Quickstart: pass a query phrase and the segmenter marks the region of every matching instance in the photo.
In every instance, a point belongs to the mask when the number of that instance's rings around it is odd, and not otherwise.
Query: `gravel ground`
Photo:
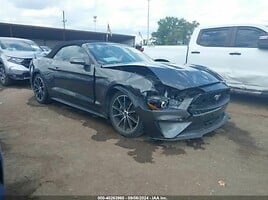
[[[268,195],[268,99],[250,96],[233,94],[228,110],[231,120],[223,127],[201,139],[176,142],[150,142],[145,138],[127,139],[118,135],[107,121],[80,111],[55,102],[48,105],[39,105],[35,100],[28,84],[23,83],[7,88],[0,87],[0,140],[4,158],[5,181],[7,194],[16,195],[102,195],[106,194],[113,195],[142,194],[151,195],[155,194],[164,195]]]

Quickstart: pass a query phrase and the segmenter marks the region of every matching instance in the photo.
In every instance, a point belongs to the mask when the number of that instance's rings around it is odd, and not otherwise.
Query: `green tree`
[[[183,18],[179,19],[175,17],[167,17],[158,21],[158,29],[157,31],[152,33],[152,36],[155,40],[155,44],[160,45],[173,45],[184,44],[188,44],[190,37],[193,32],[194,28],[196,28],[199,24],[198,22],[194,21],[190,23]]]

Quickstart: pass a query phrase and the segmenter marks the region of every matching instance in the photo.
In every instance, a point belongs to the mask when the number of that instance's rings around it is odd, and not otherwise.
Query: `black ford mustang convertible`
[[[46,57],[34,59],[30,67],[32,86],[36,100],[40,103],[48,103],[51,99],[105,118],[110,119],[112,125],[117,132],[126,137],[138,137],[144,133],[154,139],[163,140],[177,140],[201,137],[205,134],[213,131],[221,126],[228,120],[228,115],[224,112],[230,99],[228,87],[217,74],[202,66],[176,66],[169,63],[155,62],[136,49],[123,45],[111,43],[83,41],[74,41],[59,45],[50,52]]]

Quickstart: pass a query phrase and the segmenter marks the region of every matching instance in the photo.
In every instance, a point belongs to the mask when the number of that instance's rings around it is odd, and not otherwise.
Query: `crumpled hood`
[[[14,51],[2,50],[4,54],[4,55],[12,57],[21,58],[36,58],[44,56],[43,52],[41,51]]]
[[[180,66],[169,64],[165,64],[159,63],[159,65],[158,66],[154,65],[149,67],[152,71],[159,79],[163,84],[169,86],[174,87],[180,89],[184,89],[201,86],[216,83],[220,81],[213,75],[207,72],[189,67],[187,66]]]
[[[107,66],[107,67],[116,69],[124,71],[132,72],[144,76],[146,79],[146,76],[154,76],[164,85],[172,87],[181,90],[215,83],[220,82],[215,76],[207,72],[197,69],[192,68],[187,66],[179,66],[167,63],[161,63],[154,62],[150,63],[136,63],[126,64],[118,66],[112,65],[114,66]]]

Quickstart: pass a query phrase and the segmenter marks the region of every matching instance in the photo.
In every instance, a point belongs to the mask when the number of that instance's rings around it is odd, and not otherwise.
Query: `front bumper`
[[[156,140],[163,140],[172,141],[188,139],[199,138],[217,129],[223,125],[229,118],[225,111],[227,104],[212,111],[203,114],[197,115],[189,115],[188,111],[172,110],[167,110],[155,111],[139,108],[138,112],[142,119],[144,123],[145,130],[149,137]]]
[[[22,65],[17,64],[9,62],[7,62],[7,74],[11,79],[16,80],[23,80],[30,79],[30,73],[29,69]]]

